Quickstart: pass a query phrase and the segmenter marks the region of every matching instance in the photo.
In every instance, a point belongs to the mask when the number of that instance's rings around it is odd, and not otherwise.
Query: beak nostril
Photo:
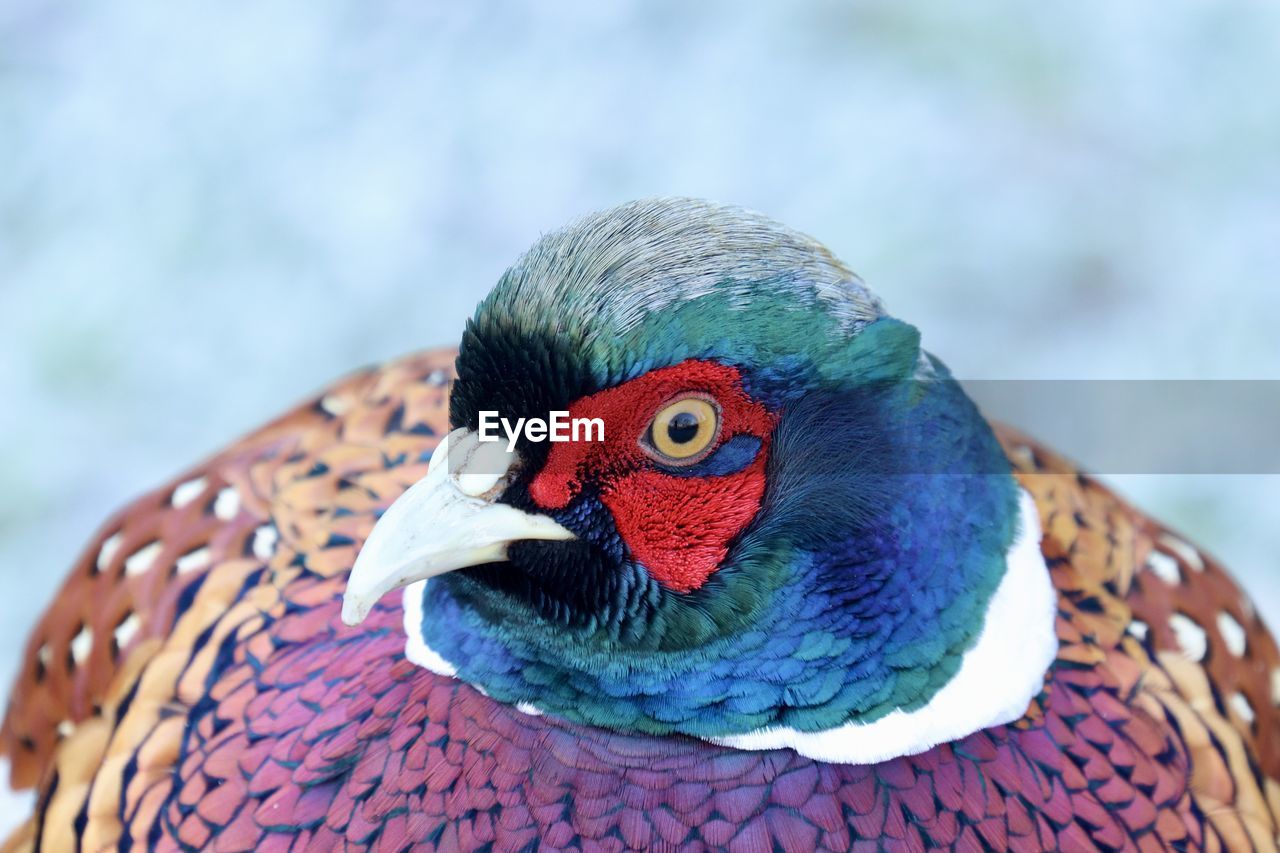
[[[493,500],[500,494],[510,480],[510,476],[518,469],[518,457],[514,452],[507,450],[501,442],[481,442],[478,433],[461,428],[451,432],[434,451],[428,471],[436,471],[439,465],[447,465],[446,476],[459,491],[468,496]]]
[[[469,496],[476,497],[482,497],[496,486],[503,474],[473,473],[460,473],[454,475],[454,482],[459,491]]]

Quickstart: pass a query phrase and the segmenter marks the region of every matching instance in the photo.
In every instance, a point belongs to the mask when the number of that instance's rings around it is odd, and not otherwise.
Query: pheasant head
[[[879,300],[823,246],[755,213],[691,200],[648,200],[592,215],[543,238],[502,277],[463,332],[450,406],[451,432],[435,452],[429,474],[388,508],[360,553],[347,590],[344,618],[357,621],[384,592],[403,585],[409,657],[419,664],[455,676],[520,709],[622,731],[693,736],[744,748],[788,747],[827,761],[866,762],[916,752],[1022,715],[1054,657],[1054,596],[1038,545],[1038,522],[989,426],[940,361],[921,349],[917,329],[888,315]]]

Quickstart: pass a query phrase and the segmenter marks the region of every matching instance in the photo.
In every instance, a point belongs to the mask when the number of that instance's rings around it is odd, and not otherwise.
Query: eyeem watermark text
[[[498,411],[482,410],[479,413],[478,432],[480,442],[500,441],[499,426],[507,438],[507,452],[513,451],[521,433],[530,442],[604,441],[604,424],[601,418],[570,418],[568,411],[550,411],[548,419],[536,418],[517,418],[513,425],[509,419],[499,416]]]

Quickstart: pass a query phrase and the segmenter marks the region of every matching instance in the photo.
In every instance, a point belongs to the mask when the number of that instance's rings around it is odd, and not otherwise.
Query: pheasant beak
[[[432,455],[427,476],[412,486],[385,511],[361,549],[350,575],[343,600],[342,619],[348,625],[358,625],[384,594],[407,584],[466,567],[507,560],[507,547],[519,540],[571,540],[575,535],[548,516],[527,513],[496,501],[516,469],[517,455],[506,451],[502,442],[479,442],[477,433],[458,428],[442,440]]]

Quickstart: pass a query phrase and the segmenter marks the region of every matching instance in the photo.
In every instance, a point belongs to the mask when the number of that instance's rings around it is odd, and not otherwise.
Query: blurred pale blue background
[[[538,234],[590,209],[649,194],[694,194],[754,206],[829,243],[964,377],[1280,378],[1275,318],[1280,311],[1280,118],[1274,83],[1280,73],[1280,5],[1176,0],[949,9],[896,2],[779,4],[649,2],[546,4],[231,2],[212,4],[11,0],[0,7],[0,584],[0,682],[8,684],[24,633],[104,514],[350,369],[423,346],[452,342],[476,300]],[[1275,477],[1127,477],[1122,489],[1226,560],[1275,623],[1280,622],[1280,488]]]

